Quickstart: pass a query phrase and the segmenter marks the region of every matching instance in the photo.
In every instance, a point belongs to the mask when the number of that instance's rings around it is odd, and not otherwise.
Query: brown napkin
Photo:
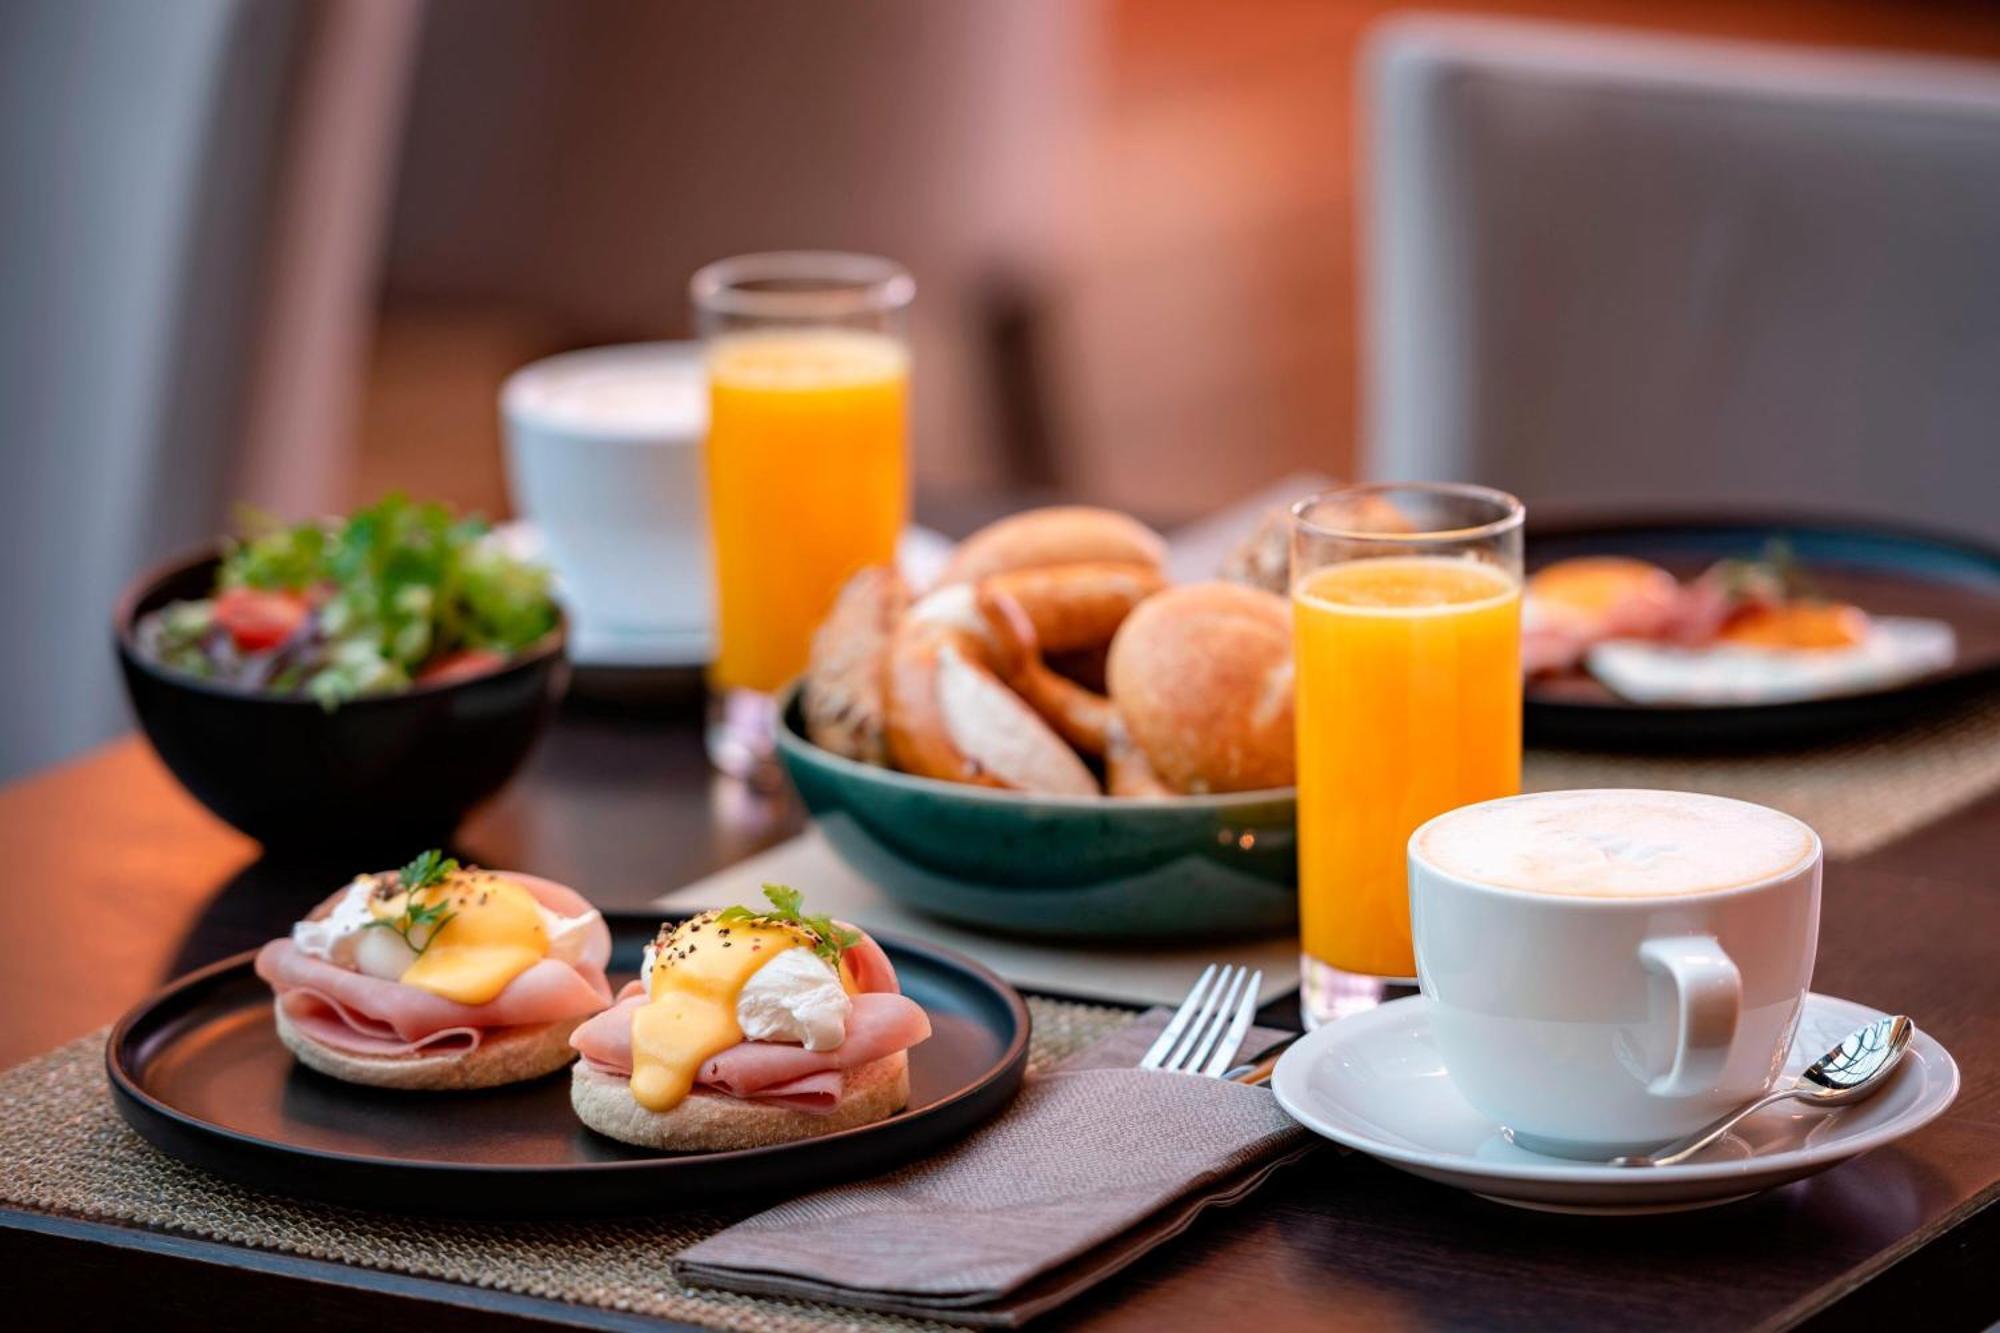
[[[675,1277],[691,1285],[848,1304],[878,1311],[1011,1327],[1066,1301],[1187,1228],[1200,1211],[1244,1198],[1278,1168],[1308,1151],[1314,1142],[1282,1113],[1268,1089],[1132,1068],[1165,1023],[1167,1012],[1157,1009],[1033,1082],[1001,1117],[951,1150],[873,1180],[823,1190],[760,1213],[691,1247],[674,1260]],[[1242,1049],[1247,1059],[1287,1034],[1253,1028]]]

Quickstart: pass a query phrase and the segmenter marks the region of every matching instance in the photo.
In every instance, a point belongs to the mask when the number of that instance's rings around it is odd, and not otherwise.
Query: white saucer
[[[568,647],[570,660],[579,667],[687,668],[706,666],[713,656],[713,632],[705,625],[674,629],[634,630],[603,629],[579,617],[573,617]]]
[[[1428,998],[1416,995],[1337,1021],[1301,1039],[1280,1059],[1271,1082],[1279,1104],[1305,1127],[1400,1169],[1511,1205],[1556,1212],[1614,1214],[1669,1212],[1721,1204],[1812,1174],[1910,1133],[1944,1112],[1958,1092],[1959,1074],[1950,1055],[1925,1033],[1917,1032],[1891,1085],[1860,1105],[1824,1111],[1783,1103],[1758,1113],[1688,1164],[1657,1168],[1619,1168],[1540,1155],[1511,1143],[1501,1126],[1466,1104],[1450,1080],[1431,1035]],[[1793,1076],[1856,1028],[1881,1016],[1877,1011],[1843,999],[1810,993],[1785,1071]]]

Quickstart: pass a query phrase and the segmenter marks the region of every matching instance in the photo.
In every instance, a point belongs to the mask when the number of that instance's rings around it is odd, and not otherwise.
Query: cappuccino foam
[[[1506,799],[1458,809],[1430,823],[1417,837],[1417,852],[1431,865],[1458,878],[1502,888],[1576,896],[1645,897],[1701,893],[1737,887],[1783,874],[1809,861],[1817,841],[1809,827],[1791,816],[1754,804],[1703,794],[1631,789],[1553,792]]]
[[[698,441],[707,426],[708,394],[706,372],[692,343],[655,343],[600,348],[548,358],[517,373],[507,385],[505,406],[510,414],[557,430],[595,435]]]

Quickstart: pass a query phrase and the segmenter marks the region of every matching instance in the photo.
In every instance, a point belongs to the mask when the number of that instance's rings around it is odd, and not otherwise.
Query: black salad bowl
[[[173,601],[203,597],[210,593],[220,552],[211,550],[144,574],[120,599],[114,622],[115,647],[131,704],[144,734],[176,778],[211,812],[270,848],[407,846],[444,840],[473,806],[500,790],[515,773],[551,716],[568,679],[564,620],[544,638],[488,674],[349,701],[330,709],[308,698],[259,694],[202,681],[149,660],[138,651],[134,628],[140,617]]]

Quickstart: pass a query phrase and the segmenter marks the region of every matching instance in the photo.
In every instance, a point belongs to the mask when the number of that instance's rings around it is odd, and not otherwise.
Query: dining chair
[[[1528,500],[1829,509],[2000,535],[2000,66],[1949,59],[1825,52],[1513,21],[1412,16],[1382,23],[1367,41],[1366,468],[1381,479],[1466,478],[1509,487]]]

